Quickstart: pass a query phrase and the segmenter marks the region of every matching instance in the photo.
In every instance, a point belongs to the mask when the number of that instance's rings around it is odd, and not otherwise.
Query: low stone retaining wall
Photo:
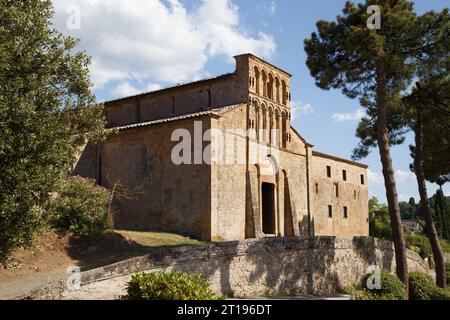
[[[232,242],[212,243],[204,246],[157,249],[153,253],[81,273],[81,290],[69,292],[63,282],[51,284],[30,294],[31,298],[52,299],[89,297],[94,298],[115,298],[124,293],[123,289],[131,274],[144,271],[169,270],[175,269],[191,273],[200,273],[209,280],[216,293],[233,297],[276,296],[307,295],[334,295],[341,287],[358,283],[370,265],[378,265],[395,272],[395,260],[393,246],[391,242],[370,238],[348,238],[318,237],[309,239],[289,238],[277,238],[257,239]],[[407,251],[409,270],[427,272],[429,267],[415,252]],[[94,294],[96,290],[110,290],[114,297]]]

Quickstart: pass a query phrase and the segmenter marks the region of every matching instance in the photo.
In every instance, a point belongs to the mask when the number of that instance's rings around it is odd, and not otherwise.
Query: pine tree
[[[447,197],[445,197],[442,190],[438,189],[435,196],[435,203],[434,207],[436,214],[439,218],[439,228],[441,237],[445,239],[450,240],[450,205]]]
[[[379,149],[380,159],[382,164],[393,239],[395,251],[397,274],[408,289],[408,275],[406,259],[406,247],[400,215],[394,170],[390,151],[391,145],[396,142],[389,127],[390,123],[388,110],[391,102],[398,100],[398,93],[407,88],[413,79],[416,67],[411,59],[421,45],[417,16],[413,11],[413,4],[405,0],[390,1],[378,0],[366,1],[356,4],[347,1],[342,15],[338,16],[336,22],[319,21],[317,24],[318,32],[312,34],[311,38],[305,40],[305,49],[308,55],[307,64],[318,86],[324,89],[341,89],[344,94],[351,98],[359,98],[362,105],[368,108],[374,115],[375,123],[370,126],[374,138],[372,144],[376,143]],[[368,7],[372,5],[378,5],[381,10],[381,30],[369,29],[367,25],[369,18]]]

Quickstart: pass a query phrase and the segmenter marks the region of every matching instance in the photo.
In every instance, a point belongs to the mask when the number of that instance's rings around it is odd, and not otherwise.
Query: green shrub
[[[107,230],[112,228],[112,220],[108,209],[111,198],[109,191],[95,184],[93,180],[86,179],[79,177],[73,177],[63,182],[58,194],[50,203],[49,209],[51,218],[51,223],[56,229],[64,231],[69,231],[81,236],[85,236],[101,234]]]
[[[366,289],[355,291],[352,294],[351,300],[400,300],[392,294],[384,293],[386,294],[378,294]]]
[[[379,209],[368,209],[371,211],[369,221],[369,232],[370,236],[381,239],[392,240],[390,223],[389,214],[386,206],[379,206]]]
[[[418,234],[405,234],[405,238],[407,246],[407,248],[416,251],[423,259],[432,255],[432,251],[431,246],[429,242],[429,240],[426,236]],[[419,250],[416,249],[418,248]]]
[[[431,300],[450,300],[450,289],[448,288],[444,289],[436,286],[433,291],[431,298]]]
[[[425,273],[419,272],[410,272],[409,275],[409,300],[431,300],[434,294],[436,287],[434,280],[431,276]]]
[[[411,272],[409,275],[409,300],[450,300],[450,292],[448,288],[446,289],[440,288],[436,286],[433,278],[429,275],[425,273],[417,272]]]
[[[356,288],[354,286],[350,285],[346,286],[344,286],[339,288],[339,293],[346,294],[351,294],[356,291]]]
[[[368,274],[364,276],[362,281],[361,286],[365,292],[361,294],[366,297],[371,297],[370,301],[371,300],[401,300],[405,299],[406,295],[405,287],[398,277],[386,270],[381,270],[381,289],[374,289],[370,290],[367,286],[367,279],[373,274]]]
[[[209,282],[207,281],[198,274],[189,274],[181,272],[172,272],[168,273],[162,272],[154,272],[152,273],[144,273],[132,276],[131,280],[127,285],[127,295],[121,298],[125,300],[218,300],[218,299],[211,290]]]

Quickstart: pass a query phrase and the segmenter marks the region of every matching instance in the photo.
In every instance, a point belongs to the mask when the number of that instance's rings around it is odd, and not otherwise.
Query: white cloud
[[[150,91],[148,92],[153,91],[159,90],[163,87],[162,86],[156,83],[150,83],[145,87],[145,91]]]
[[[291,104],[292,114],[292,120],[296,120],[299,116],[304,115],[306,115],[314,113],[314,110],[311,104],[310,103],[306,103],[304,104],[300,102],[294,101],[293,100]]]
[[[161,89],[161,85],[155,83],[151,83],[141,89],[139,89],[129,83],[129,82],[125,81],[120,83],[110,91],[110,94],[112,98],[116,98],[132,96],[140,93],[153,91]]]
[[[333,114],[332,118],[334,122],[343,122],[350,121],[355,123],[360,121],[365,115],[365,111],[363,109],[359,108],[353,113],[337,113]]]
[[[209,59],[218,55],[232,56],[238,54],[249,52],[268,58],[275,52],[276,46],[273,37],[262,32],[252,36],[240,27],[238,7],[233,4],[231,0],[202,0],[189,11],[179,0],[110,0],[106,1],[94,0],[80,0],[75,3],[80,8],[81,18],[81,29],[68,30],[66,22],[69,16],[66,9],[74,5],[74,0],[53,0],[55,11],[54,23],[58,30],[81,39],[80,47],[93,56],[93,63],[91,67],[92,80],[97,88],[103,87],[110,81],[150,81],[176,83],[189,81],[205,73],[204,68]]]
[[[398,168],[395,172],[395,178],[397,183],[404,183],[412,181],[416,180],[415,179],[415,174],[410,171],[404,171]],[[382,174],[378,172],[374,172],[369,169],[368,170],[368,176],[369,182],[373,183],[374,184],[383,184],[384,179]]]
[[[377,172],[373,172],[372,170],[368,169],[368,177],[369,183],[376,185],[380,185],[383,184],[383,178],[382,174]]]
[[[397,182],[407,182],[415,179],[415,174],[410,171],[405,171],[398,169],[397,169],[395,173],[395,177]]]
[[[124,97],[135,95],[139,93],[139,90],[138,90],[128,82],[122,82],[110,91],[110,93],[111,97],[115,98]]]

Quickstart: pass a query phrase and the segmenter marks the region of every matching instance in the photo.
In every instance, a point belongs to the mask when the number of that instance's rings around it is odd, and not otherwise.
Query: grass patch
[[[190,245],[199,245],[204,244],[204,242],[193,239],[179,235],[167,233],[149,232],[130,231],[118,230],[113,231],[119,234],[125,238],[138,244],[147,247],[162,247],[167,246]]]

